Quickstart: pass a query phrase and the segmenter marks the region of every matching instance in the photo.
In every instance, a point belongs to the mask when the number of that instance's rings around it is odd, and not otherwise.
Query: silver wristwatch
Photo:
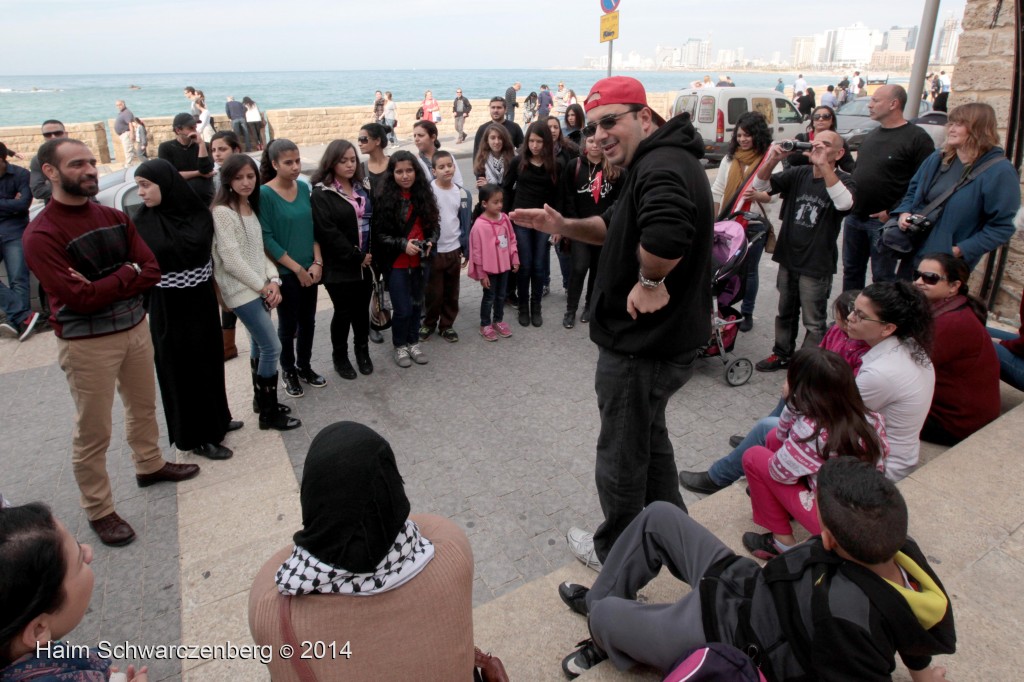
[[[656,280],[649,279],[644,276],[641,269],[638,274],[639,278],[639,282],[642,287],[646,289],[655,289],[663,284],[666,277]]]
[[[274,277],[269,279],[269,282],[276,285],[280,286],[283,284],[283,280],[278,277]]]

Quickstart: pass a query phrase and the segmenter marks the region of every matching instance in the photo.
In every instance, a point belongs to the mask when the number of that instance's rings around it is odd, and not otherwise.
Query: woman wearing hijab
[[[162,273],[161,281],[149,293],[150,328],[155,352],[155,362],[170,441],[179,449],[214,459],[228,459],[233,451],[220,445],[227,431],[242,427],[241,422],[232,422],[226,397],[222,339],[219,310],[213,287],[211,257],[214,228],[211,213],[174,167],[164,159],[154,159],[140,165],[135,176],[143,204],[135,218],[137,230],[156,257]]]
[[[410,506],[392,449],[386,440],[366,425],[340,421],[323,429],[313,440],[305,460],[300,493],[303,528],[294,534],[294,544],[281,549],[264,564],[254,581],[249,597],[249,626],[255,642],[278,649],[286,640],[287,630],[299,641],[346,642],[354,655],[342,661],[332,660],[332,656],[295,662],[275,656],[268,666],[273,680],[337,679],[339,666],[344,666],[345,680],[421,679],[427,670],[432,680],[470,680],[473,671],[472,614],[473,558],[464,532],[450,520],[434,515],[409,516]]]

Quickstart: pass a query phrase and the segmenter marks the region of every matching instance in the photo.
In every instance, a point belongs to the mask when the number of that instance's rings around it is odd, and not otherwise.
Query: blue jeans
[[[245,118],[232,119],[231,123],[232,130],[240,142],[243,146],[244,151],[248,152],[252,150],[251,140],[248,127]]]
[[[19,328],[31,312],[30,301],[29,271],[24,258],[21,234],[17,236],[3,237],[0,246],[0,256],[6,268],[9,286],[0,281],[0,306],[3,310],[9,323]]]
[[[708,475],[715,484],[721,486],[729,485],[745,475],[742,463],[743,454],[751,447],[766,444],[768,433],[777,426],[779,418],[770,416],[759,420],[739,445],[727,455],[715,462],[709,470]]]
[[[512,271],[506,271],[499,274],[488,274],[490,288],[484,288],[480,311],[481,327],[485,327],[493,323],[502,322],[508,283]]]
[[[757,241],[748,251],[746,262],[746,266],[745,289],[740,312],[745,315],[752,315],[755,305],[756,299],[759,289],[759,264],[764,251],[764,238]]]
[[[818,346],[826,332],[828,299],[830,294],[832,281],[831,276],[821,278],[805,276],[790,272],[787,268],[780,266],[778,271],[777,286],[779,294],[778,313],[775,323],[775,342],[773,353],[782,358],[790,358],[795,350],[801,314],[805,331],[803,346],[808,347]]]
[[[881,240],[883,223],[877,219],[869,218],[863,220],[850,213],[845,220],[843,231],[843,291],[864,289],[869,258],[873,282],[895,281],[895,263],[891,257],[891,252],[883,247]]]
[[[419,343],[418,331],[421,314],[424,288],[424,274],[421,267],[413,268],[392,268],[389,277],[389,289],[393,306],[392,327],[393,346],[397,348],[403,346]]]
[[[251,343],[250,358],[258,360],[257,373],[260,377],[266,378],[276,376],[282,345],[272,322],[270,313],[263,307],[263,298],[258,298],[234,309],[234,313],[242,322],[249,334]]]
[[[542,295],[544,276],[544,264],[549,261],[550,254],[549,249],[548,235],[540,231],[515,225],[515,229],[520,265],[517,277],[518,298],[521,305],[531,302],[536,303],[540,302]]]
[[[644,507],[659,499],[686,510],[679,489],[677,468],[665,421],[665,411],[668,401],[692,376],[696,354],[692,354],[679,363],[624,355],[599,346],[595,383],[601,426],[596,451],[595,479],[600,503],[605,519],[593,535],[596,554],[603,562],[619,536]]]
[[[999,344],[995,346],[1000,365],[1001,380],[1019,390],[1024,391],[1024,359],[1014,354],[1008,349]],[[998,329],[986,328],[992,338],[1003,340],[1013,340],[1019,338],[1017,334]]]

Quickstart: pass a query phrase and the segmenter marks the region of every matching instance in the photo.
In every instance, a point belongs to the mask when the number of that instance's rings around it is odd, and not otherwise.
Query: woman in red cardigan
[[[931,407],[921,434],[922,440],[947,445],[956,444],[998,417],[1000,413],[999,360],[984,324],[987,314],[981,303],[968,295],[969,270],[963,259],[944,253],[933,253],[923,257],[914,274],[914,282],[931,304],[934,322],[934,338],[931,356],[935,371],[935,389]]]

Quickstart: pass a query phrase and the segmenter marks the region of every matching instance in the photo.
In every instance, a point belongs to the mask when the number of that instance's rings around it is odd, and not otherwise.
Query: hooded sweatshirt
[[[590,326],[591,339],[599,346],[618,353],[662,360],[682,359],[707,343],[710,336],[711,299],[710,278],[714,212],[710,184],[698,159],[703,156],[703,141],[690,122],[677,117],[660,127],[638,145],[617,201],[603,216],[607,230],[593,295],[593,316]],[[682,259],[669,274],[664,283],[670,296],[668,304],[654,313],[640,314],[634,321],[626,311],[626,299],[638,281],[639,267],[637,252],[640,245],[648,252],[663,259]]]

